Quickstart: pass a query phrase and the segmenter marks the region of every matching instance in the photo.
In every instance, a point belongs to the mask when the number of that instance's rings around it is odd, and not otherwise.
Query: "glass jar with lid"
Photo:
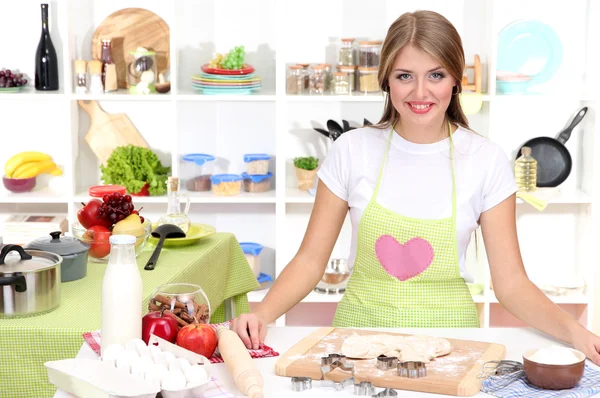
[[[380,61],[381,47],[382,41],[359,41],[359,66],[364,68],[379,67]]]
[[[333,75],[333,94],[338,95],[347,95],[350,93],[349,86],[348,78],[348,74],[344,72],[335,72]]]
[[[354,56],[354,50],[353,43],[355,39],[353,38],[342,38],[341,41],[342,42],[341,47],[339,51],[339,56],[338,65],[351,66],[355,65]]]
[[[311,72],[310,76],[309,85],[309,94],[314,95],[324,94],[325,84],[325,80],[324,65],[314,65]]]
[[[288,69],[286,81],[286,94],[296,95],[303,94],[305,93],[305,76],[304,68],[299,65],[289,65]]]
[[[363,93],[374,93],[380,91],[378,79],[378,67],[358,67],[359,79],[359,91]]]
[[[301,66],[303,70],[304,82],[304,93],[308,93],[309,92],[310,82],[310,64],[306,63],[298,63],[295,65]]]
[[[332,85],[333,87],[332,81],[333,83],[332,65],[327,63],[323,63],[322,66],[323,66],[324,78],[324,93],[328,93],[332,92],[333,88]]]
[[[127,66],[127,81],[131,94],[147,94],[156,92],[155,87],[158,75],[157,72],[157,68],[156,53],[143,48],[139,48],[133,51],[130,51]]]
[[[343,72],[347,74],[347,78],[349,85],[349,91],[352,92],[356,90],[356,76],[357,66],[346,66],[338,65],[337,68],[338,72]]]

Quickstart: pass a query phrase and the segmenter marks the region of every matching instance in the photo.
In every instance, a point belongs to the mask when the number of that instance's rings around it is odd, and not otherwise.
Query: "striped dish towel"
[[[83,338],[96,354],[100,355],[101,351],[100,346],[100,332],[95,331],[93,332],[87,332],[83,334]],[[257,359],[257,358],[274,357],[279,355],[279,353],[275,351],[270,346],[263,345],[263,347],[257,350],[248,350],[251,357]],[[217,348],[214,354],[208,359],[212,363],[222,363],[224,362]],[[229,321],[224,323],[216,324],[210,324],[211,327],[216,330],[217,327],[221,326],[229,328]]]
[[[546,390],[540,389],[530,384],[522,372],[518,378],[508,384],[504,381],[512,376],[492,376],[484,380],[482,384],[481,391],[501,398],[515,398],[519,397],[538,398],[584,398],[594,396],[600,392],[600,372],[586,364],[583,377],[579,384],[572,389],[560,390]]]

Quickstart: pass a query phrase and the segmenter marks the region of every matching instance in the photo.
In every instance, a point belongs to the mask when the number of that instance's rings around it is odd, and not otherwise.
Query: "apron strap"
[[[449,120],[448,122],[449,130],[450,153],[452,176],[452,219],[456,220],[457,206],[457,202],[456,195],[457,197],[456,182],[455,174],[454,157],[454,146],[452,136],[452,126]],[[387,142],[383,160],[380,169],[372,199],[372,201],[376,200],[379,190],[385,165],[387,161],[387,157],[389,150],[394,131],[395,124],[390,130],[389,136]]]

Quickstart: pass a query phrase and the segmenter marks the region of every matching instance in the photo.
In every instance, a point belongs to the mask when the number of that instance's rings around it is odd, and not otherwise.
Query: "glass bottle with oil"
[[[515,177],[518,188],[521,191],[531,192],[536,190],[537,178],[537,160],[531,156],[531,148],[524,146],[521,150],[521,155],[515,162]]]
[[[170,224],[178,226],[180,228],[187,234],[191,226],[191,222],[188,215],[190,204],[190,198],[179,193],[179,178],[172,176],[168,178],[167,185],[167,192],[168,198],[167,211],[166,215],[160,217],[157,222],[157,226],[165,224]],[[185,209],[181,211],[181,204],[182,200],[185,200]]]

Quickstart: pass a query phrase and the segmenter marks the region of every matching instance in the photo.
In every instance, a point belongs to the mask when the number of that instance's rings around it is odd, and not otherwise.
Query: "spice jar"
[[[295,65],[301,66],[303,70],[302,71],[304,79],[304,93],[308,93],[309,92],[310,82],[310,72],[309,68],[310,64],[304,63],[298,63]]]
[[[309,88],[309,94],[323,94],[325,86],[325,80],[324,65],[315,65],[312,67],[312,71],[310,75]]]
[[[358,67],[359,77],[359,91],[365,93],[371,93],[376,92],[380,90],[379,86],[378,77],[378,67],[372,67],[368,68],[364,67]]]
[[[373,67],[378,67],[380,63],[381,41],[359,41],[359,66],[368,68]]]
[[[95,94],[104,93],[104,88],[102,80],[102,62],[98,60],[92,60],[88,63],[91,79],[90,85],[89,89],[91,93]]]
[[[75,63],[75,92],[78,93],[83,93],[81,94],[87,93],[87,71],[86,73],[87,62],[84,60],[75,60],[74,65]]]
[[[356,76],[357,66],[343,66],[339,65],[337,66],[338,72],[343,72],[347,74],[347,78],[349,85],[349,91],[352,92],[356,90]]]
[[[354,50],[353,46],[354,38],[342,38],[341,40],[342,44],[339,53],[339,58],[338,65],[351,66],[355,65],[354,60]]]
[[[155,85],[157,77],[157,70],[156,53],[143,48],[139,48],[134,51],[130,51],[129,55],[129,59],[127,67],[127,82],[130,88],[130,92],[134,94],[147,94],[155,92]]]
[[[337,95],[346,95],[350,93],[349,86],[348,78],[348,74],[344,72],[334,72],[333,89],[333,93]]]
[[[290,65],[288,68],[286,90],[286,94],[304,94],[305,90],[305,75],[304,68],[299,65]]]
[[[333,84],[332,65],[330,64],[325,63],[321,65],[323,65],[324,77],[324,92],[327,93],[331,92]]]

